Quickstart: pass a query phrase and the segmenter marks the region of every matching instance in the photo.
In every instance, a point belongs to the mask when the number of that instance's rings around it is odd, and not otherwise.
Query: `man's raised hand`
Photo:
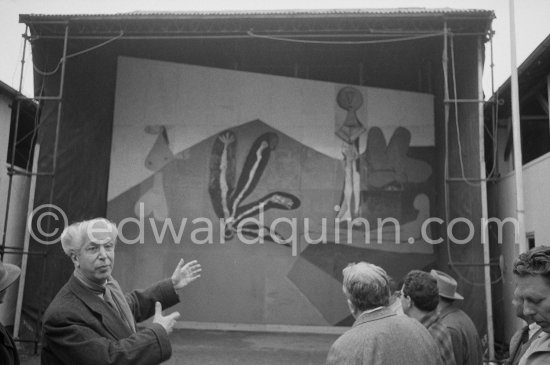
[[[175,290],[181,289],[200,277],[200,273],[202,270],[201,265],[195,260],[189,262],[185,264],[183,259],[181,259],[178,264],[171,278]]]

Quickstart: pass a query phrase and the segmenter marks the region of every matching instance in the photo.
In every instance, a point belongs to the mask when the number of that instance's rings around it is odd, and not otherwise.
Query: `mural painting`
[[[204,277],[179,308],[188,321],[309,325],[346,325],[350,323],[349,311],[341,293],[341,271],[349,262],[363,260],[382,266],[397,280],[412,268],[429,268],[435,261],[432,246],[422,240],[421,225],[433,212],[433,115],[429,111],[433,106],[431,96],[354,86],[343,85],[136,59],[120,58],[116,95],[108,216],[120,224],[125,223],[122,233],[130,242],[120,245],[122,263],[117,263],[119,282],[128,286],[144,285],[164,276],[174,258],[198,259],[203,265]],[[410,110],[413,105],[423,105],[420,111]]]
[[[239,224],[245,219],[257,215],[261,212],[274,208],[289,210],[296,209],[300,203],[298,198],[291,194],[282,192],[274,192],[267,195],[254,202],[243,205],[245,200],[255,188],[269,160],[270,152],[277,147],[278,139],[277,134],[270,132],[263,134],[254,141],[247,156],[238,181],[235,186],[236,166],[235,160],[236,136],[232,131],[223,131],[217,138],[213,144],[210,164],[209,192],[215,212],[224,223],[224,239],[232,239],[237,229],[245,235],[257,238],[261,237],[273,242],[284,242],[284,238],[275,231],[255,223]]]

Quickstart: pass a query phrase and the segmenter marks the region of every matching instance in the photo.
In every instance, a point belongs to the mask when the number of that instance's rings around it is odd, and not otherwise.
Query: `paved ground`
[[[322,335],[318,334],[278,333],[227,331],[195,330],[181,330],[175,330],[171,336],[173,347],[173,355],[171,359],[163,364],[172,365],[257,365],[312,365],[324,364],[329,347],[339,335],[331,334]],[[22,365],[40,365],[39,357],[22,354]]]

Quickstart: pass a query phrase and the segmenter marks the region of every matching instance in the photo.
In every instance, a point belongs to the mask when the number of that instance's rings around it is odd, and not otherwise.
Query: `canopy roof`
[[[103,36],[111,36],[123,33],[125,37],[161,36],[166,37],[189,36],[197,37],[220,36],[250,36],[250,33],[261,34],[299,36],[361,36],[385,33],[390,35],[405,33],[430,33],[443,31],[445,22],[453,33],[480,33],[485,34],[489,31],[494,12],[489,10],[440,8],[436,9],[420,8],[397,8],[393,9],[359,9],[247,11],[153,12],[138,11],[127,13],[86,15],[80,14],[60,14],[56,15],[34,14],[20,14],[20,22],[29,25],[33,37],[55,37],[64,36],[66,24],[70,25],[70,37]]]

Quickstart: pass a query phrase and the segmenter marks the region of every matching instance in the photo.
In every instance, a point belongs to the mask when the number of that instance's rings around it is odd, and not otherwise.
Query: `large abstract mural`
[[[142,286],[166,276],[179,258],[199,260],[203,265],[204,277],[191,288],[180,306],[185,321],[312,325],[346,325],[352,321],[341,291],[341,271],[349,262],[363,260],[381,265],[397,280],[412,268],[425,269],[435,265],[434,247],[424,240],[423,223],[434,213],[434,150],[433,101],[431,95],[351,85],[346,85],[122,57],[118,66],[109,190],[108,216],[122,226],[122,241],[118,249],[117,276],[124,287]]]

